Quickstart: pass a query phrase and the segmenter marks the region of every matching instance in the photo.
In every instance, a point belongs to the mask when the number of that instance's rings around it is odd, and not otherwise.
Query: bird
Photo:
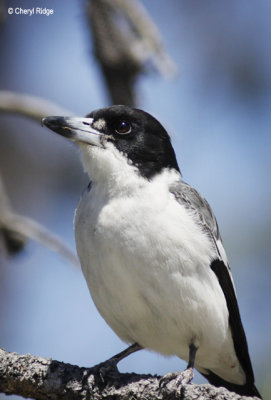
[[[212,385],[224,387],[241,395],[261,397],[254,383],[254,376],[245,333],[241,320],[233,279],[216,219],[209,204],[198,191],[183,180],[169,134],[157,119],[145,111],[123,105],[115,105],[95,110],[83,117],[48,116],[41,121],[44,126],[79,145],[83,168],[90,178],[90,183],[81,196],[74,218],[74,225],[76,246],[82,269],[92,298],[100,314],[112,329],[129,347],[114,357],[116,363],[128,355],[141,349],[147,349],[167,356],[175,355],[187,362],[187,371],[198,370]]]

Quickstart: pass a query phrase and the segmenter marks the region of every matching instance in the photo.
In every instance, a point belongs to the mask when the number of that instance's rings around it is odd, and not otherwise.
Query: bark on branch
[[[217,388],[208,384],[199,385],[195,384],[184,385],[177,389],[173,381],[160,391],[159,384],[160,377],[148,375],[128,374],[119,374],[113,371],[107,374],[105,381],[102,380],[99,372],[101,365],[90,368],[84,368],[45,358],[38,357],[28,354],[24,355],[20,355],[16,353],[9,353],[0,348],[0,392],[19,395],[26,398],[33,398],[39,400],[54,400],[58,399],[73,400],[108,400],[106,399],[123,400],[129,399],[136,400],[144,400],[163,399],[202,400],[206,399],[221,400],[238,400],[253,399],[250,397],[243,397],[233,393],[223,388]]]

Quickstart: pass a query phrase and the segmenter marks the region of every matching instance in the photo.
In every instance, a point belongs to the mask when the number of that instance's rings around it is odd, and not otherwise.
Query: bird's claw
[[[117,367],[117,361],[115,358],[111,358],[106,361],[96,366],[96,367],[98,370],[99,375],[102,382],[105,383],[105,381],[109,378],[111,378],[118,377],[120,373]]]
[[[189,384],[193,380],[194,374],[193,370],[192,368],[188,368],[182,372],[176,372],[168,373],[161,378],[159,383],[159,387],[160,391],[170,384],[175,387],[176,391],[180,391],[181,387],[184,385]]]

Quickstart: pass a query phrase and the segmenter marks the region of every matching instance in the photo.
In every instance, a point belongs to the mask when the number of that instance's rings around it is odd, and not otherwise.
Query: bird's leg
[[[143,349],[143,347],[136,343],[134,343],[127,348],[121,352],[115,355],[106,361],[101,364],[98,365],[100,377],[101,377],[102,381],[105,381],[105,377],[111,373],[119,373],[117,366],[118,363],[125,358],[131,354],[142,349]]]
[[[118,362],[122,360],[131,354],[142,349],[143,349],[139,344],[135,343],[134,343],[127,348],[121,352],[112,357],[107,361],[109,361],[113,360],[117,365],[118,363]]]
[[[193,372],[196,354],[198,347],[196,347],[192,342],[189,347],[189,359],[187,367],[185,371],[183,371],[182,376],[180,380],[180,383],[185,384],[189,383],[193,380],[194,376],[194,372]],[[178,382],[178,377],[177,380]],[[178,383],[177,381],[176,384]]]
[[[192,342],[189,347],[189,361],[187,367],[187,369],[192,368],[193,370],[194,366],[195,360],[197,349],[198,351],[198,347],[196,347]]]
[[[196,353],[198,349],[192,342],[189,347],[189,359],[187,367],[183,372],[177,372],[169,373],[163,376],[160,380],[159,384],[160,390],[164,388],[167,384],[173,381],[175,386],[179,391],[179,387],[183,385],[187,384],[191,382],[194,376],[194,374],[193,370],[195,361]]]

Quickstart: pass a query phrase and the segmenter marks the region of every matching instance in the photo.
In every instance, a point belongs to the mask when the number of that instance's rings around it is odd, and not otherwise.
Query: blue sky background
[[[258,388],[265,394],[270,393],[271,325],[270,307],[271,257],[271,192],[270,187],[271,151],[271,100],[270,1],[234,0],[220,1],[174,0],[164,1],[146,0],[142,2],[159,28],[168,52],[180,70],[175,80],[166,80],[151,72],[140,78],[137,85],[139,106],[157,117],[167,128],[171,134],[184,179],[198,189],[208,200],[216,214],[235,280],[242,317],[247,336]],[[0,266],[0,347],[21,353],[30,353],[84,366],[90,366],[103,361],[125,347],[100,317],[91,300],[81,271],[71,266],[58,255],[33,242],[29,242],[24,252]],[[17,91],[44,97],[82,116],[92,110],[109,104],[99,69],[92,52],[91,38],[85,17],[84,1],[20,0],[6,0],[5,8],[19,6],[29,8],[40,6],[54,9],[53,16],[39,16],[7,15],[5,21],[0,27],[0,89]],[[73,226],[73,214],[81,192],[88,181],[81,168],[77,149],[63,139],[32,122],[17,116],[0,115],[0,167],[13,205],[16,211],[36,219],[61,237],[74,249]],[[166,358],[143,350],[120,363],[120,370],[160,374],[185,368],[185,364],[177,358]],[[204,379],[197,375],[196,381],[200,382]]]

